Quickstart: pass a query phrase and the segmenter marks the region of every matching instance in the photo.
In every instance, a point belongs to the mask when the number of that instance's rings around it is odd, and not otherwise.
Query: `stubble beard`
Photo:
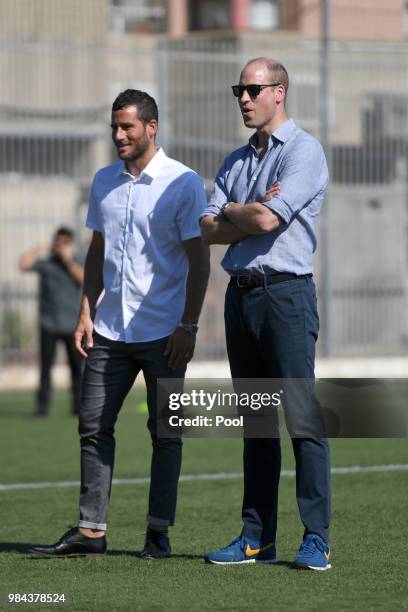
[[[126,162],[131,162],[139,160],[140,158],[144,156],[148,149],[150,144],[148,139],[147,138],[143,142],[135,144],[133,150],[128,153],[121,154],[118,149],[118,155],[120,159]]]

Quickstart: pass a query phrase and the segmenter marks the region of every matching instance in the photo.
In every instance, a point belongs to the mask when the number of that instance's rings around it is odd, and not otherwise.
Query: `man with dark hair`
[[[119,94],[113,103],[112,108],[113,112],[122,110],[127,107],[134,106],[138,107],[138,118],[145,124],[152,120],[158,122],[159,119],[158,114],[158,108],[154,98],[147,93],[139,90],[127,89]]]
[[[283,397],[286,421],[293,426],[290,430],[296,463],[296,495],[305,534],[295,562],[295,567],[325,570],[331,567],[328,543],[330,514],[330,472],[329,449],[313,394],[315,352],[319,324],[312,272],[313,254],[316,248],[315,223],[328,181],[328,171],[322,147],[316,139],[299,128],[286,116],[285,101],[289,82],[286,69],[278,62],[264,57],[249,61],[241,73],[239,84],[232,87],[233,94],[237,97],[245,126],[256,130],[247,145],[233,152],[224,162],[215,180],[215,191],[202,218],[202,234],[206,243],[230,245],[221,264],[231,277],[226,296],[225,315],[227,348],[233,379],[283,379],[291,394]],[[242,512],[243,528],[241,535],[228,546],[207,554],[207,561],[218,564],[262,562],[271,563],[276,561],[275,541],[277,526],[278,489],[281,463],[280,439],[272,431],[270,437],[244,437],[244,495]],[[310,416],[316,419],[317,427],[312,427]]]
[[[74,348],[74,333],[79,310],[81,288],[83,280],[83,269],[74,256],[74,233],[70,228],[63,226],[55,232],[51,246],[42,246],[36,247],[20,257],[19,267],[22,272],[33,271],[38,272],[40,279],[39,302],[40,373],[40,378],[35,415],[41,417],[48,415],[51,396],[51,371],[55,359],[57,343],[62,342],[65,346],[71,373],[72,389],[72,414],[78,414],[82,358]]]
[[[112,111],[112,138],[121,160],[97,172],[91,189],[87,225],[94,232],[86,259],[84,286],[79,320],[75,335],[77,349],[86,359],[79,416],[81,452],[80,520],[78,526],[69,531],[54,545],[35,547],[34,552],[51,556],[71,556],[105,553],[107,518],[114,460],[114,427],[119,411],[139,372],[143,371],[147,389],[148,425],[153,445],[147,531],[142,557],[147,558],[167,557],[171,554],[167,528],[174,523],[178,481],[181,464],[181,440],[162,438],[157,436],[157,378],[183,379],[188,361],[193,357],[199,317],[209,276],[209,250],[201,239],[198,219],[206,204],[203,182],[194,171],[167,156],[154,142],[158,127],[156,102],[142,91],[126,90],[115,100]]]

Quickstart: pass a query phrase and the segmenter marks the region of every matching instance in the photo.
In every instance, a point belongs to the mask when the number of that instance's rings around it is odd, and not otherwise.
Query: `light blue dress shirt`
[[[263,196],[276,180],[280,181],[281,189],[279,194],[264,204],[280,216],[283,222],[277,229],[262,235],[253,235],[229,246],[221,264],[230,275],[245,274],[267,274],[275,272],[286,272],[300,275],[312,273],[313,267],[312,259],[316,246],[315,221],[319,213],[329,177],[324,153],[321,145],[315,138],[295,125],[294,121],[290,118],[270,136],[267,150],[260,160],[256,149],[257,141],[256,133],[251,137],[248,144],[236,150],[227,157],[217,175],[213,194],[202,216],[208,214],[216,216],[225,202],[230,201],[241,203],[255,202],[259,196]]]
[[[125,162],[121,161],[97,171],[93,181],[86,224],[88,228],[99,232],[104,236],[105,248],[103,273],[104,283],[104,292],[98,303],[95,321],[95,330],[103,336],[117,341],[134,342],[152,341],[170,335],[181,320],[185,304],[188,261],[182,242],[200,236],[199,219],[206,204],[205,190],[201,178],[193,171],[179,162],[168,158],[160,148],[137,179],[126,171]]]

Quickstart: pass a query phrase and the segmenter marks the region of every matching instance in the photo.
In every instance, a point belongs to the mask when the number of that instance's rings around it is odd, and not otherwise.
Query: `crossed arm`
[[[271,231],[275,229],[280,225],[281,221],[280,217],[262,203],[269,200],[280,191],[279,183],[275,183],[258,202],[242,204],[231,202],[221,215],[215,216],[208,215],[203,218],[201,223],[202,235],[203,241],[207,244],[229,244],[237,242],[250,235],[260,235]]]

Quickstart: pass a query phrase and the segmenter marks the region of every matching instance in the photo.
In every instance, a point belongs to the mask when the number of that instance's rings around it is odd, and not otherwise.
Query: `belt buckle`
[[[239,279],[245,279],[249,280],[249,277],[244,275],[238,275],[236,278],[236,282],[238,287],[243,288],[243,287],[247,287],[250,286],[246,283],[242,284],[241,283]]]

